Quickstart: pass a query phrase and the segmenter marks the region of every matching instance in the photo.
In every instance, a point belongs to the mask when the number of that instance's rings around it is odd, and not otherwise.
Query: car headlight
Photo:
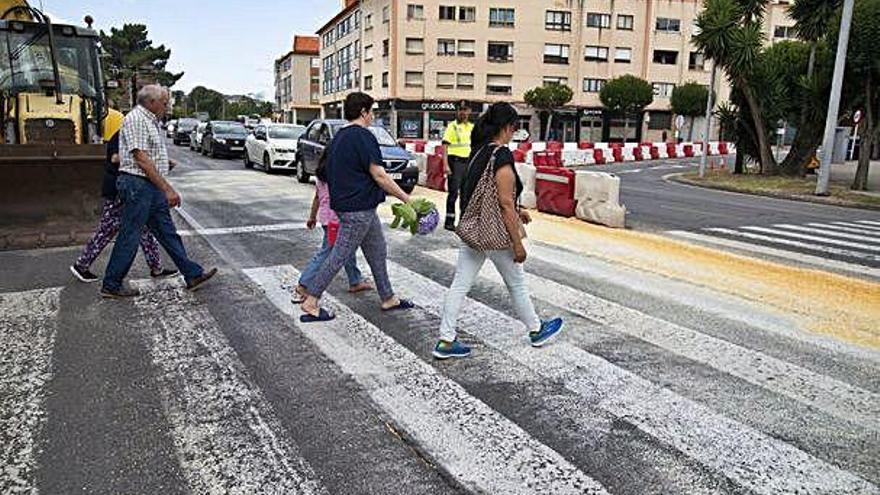
[[[215,141],[220,144],[226,144],[226,139],[220,138],[216,138]]]

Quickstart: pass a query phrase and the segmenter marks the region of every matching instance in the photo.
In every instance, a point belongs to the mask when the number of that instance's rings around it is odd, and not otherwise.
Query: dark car
[[[299,182],[305,183],[309,181],[310,176],[315,174],[321,153],[330,142],[340,128],[349,123],[343,120],[315,120],[309,126],[303,135],[299,138],[297,149],[297,157],[296,176]],[[413,190],[418,181],[419,171],[413,156],[403,148],[399,146],[385,128],[378,126],[372,126],[368,128],[376,137],[379,143],[385,168],[387,172],[396,183],[408,194]]]
[[[177,121],[174,131],[173,140],[174,144],[177,145],[189,144],[190,140],[190,135],[192,131],[199,123],[198,119],[190,118],[182,118]]]
[[[207,124],[202,138],[201,153],[215,158],[219,156],[234,157],[241,157],[244,152],[244,145],[248,134],[247,130],[242,123],[231,121],[212,121]]]

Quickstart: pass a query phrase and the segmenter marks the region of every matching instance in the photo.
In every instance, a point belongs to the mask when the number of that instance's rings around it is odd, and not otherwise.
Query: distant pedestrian
[[[446,128],[442,142],[444,147],[443,159],[445,173],[447,177],[447,196],[445,226],[446,230],[454,230],[456,222],[456,203],[461,185],[467,172],[468,160],[470,154],[473,125],[470,121],[471,109],[466,101],[461,101],[458,106],[456,120],[450,123]]]
[[[316,189],[307,223],[309,230],[314,229],[317,223],[321,224],[323,231],[323,241],[320,249],[302,272],[299,283],[296,288],[296,297],[295,302],[300,303],[304,301],[307,295],[305,285],[314,275],[328,257],[332,251],[331,234],[330,228],[338,229],[340,219],[330,206],[330,195],[327,183],[326,163],[328,154],[326,149],[322,154],[315,174],[316,180]],[[349,293],[357,293],[370,290],[373,288],[364,278],[357,265],[357,257],[353,254],[343,265],[348,278],[349,288]],[[332,234],[338,236],[338,230]]]
[[[531,221],[529,214],[518,209],[518,199],[524,187],[516,172],[513,155],[507,146],[515,132],[518,114],[511,104],[495,103],[479,118],[473,131],[471,159],[468,172],[461,189],[462,216],[457,232],[464,243],[460,249],[454,279],[445,299],[440,329],[440,338],[432,354],[439,359],[469,356],[471,349],[456,339],[456,324],[463,302],[486,259],[490,259],[500,273],[513,300],[513,304],[519,318],[525,325],[532,345],[539,348],[561,332],[563,322],[561,317],[541,322],[535,311],[528,292],[523,265],[527,255],[523,242],[525,235],[523,225]]]
[[[104,249],[116,236],[119,230],[122,211],[122,202],[118,194],[116,183],[119,173],[119,131],[124,117],[119,111],[110,108],[104,122],[104,138],[106,145],[106,158],[102,188],[103,205],[98,228],[70,269],[76,278],[83,282],[95,282],[100,278],[90,271],[90,267]],[[163,269],[158,242],[145,226],[140,237],[140,244],[152,277],[168,277],[178,274],[177,270]]]
[[[198,264],[189,259],[170,214],[170,208],[181,205],[181,198],[164,177],[175,164],[169,158],[160,119],[166,114],[170,99],[169,91],[158,85],[146,85],[137,94],[137,106],[125,117],[120,134],[120,175],[116,183],[123,203],[123,209],[119,233],[105,274],[101,295],[106,298],[119,298],[137,296],[138,290],[123,287],[123,280],[130,268],[136,253],[138,240],[143,229],[146,225],[172,259],[182,274],[189,290],[195,290],[217,273],[217,268],[206,271]]]
[[[409,202],[409,197],[387,174],[383,165],[382,154],[376,137],[369,129],[373,121],[372,107],[374,99],[365,93],[355,92],[347,96],[344,103],[344,117],[350,123],[338,131],[329,146],[326,168],[326,177],[329,188],[331,208],[338,214],[340,225],[338,236],[330,254],[311,279],[302,281],[307,295],[301,307],[305,314],[300,317],[302,322],[328,321],[336,317],[320,306],[320,299],[332,280],[345,263],[361,249],[370,267],[381,302],[381,309],[385,311],[413,308],[412,302],[398,297],[394,294],[387,272],[387,248],[381,224],[376,209],[385,199],[385,193],[391,194],[403,202]]]

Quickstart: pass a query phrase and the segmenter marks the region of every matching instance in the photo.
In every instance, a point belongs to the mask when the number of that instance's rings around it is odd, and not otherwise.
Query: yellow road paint
[[[786,313],[805,323],[802,330],[824,334],[862,347],[880,348],[880,284],[823,271],[790,266],[701,246],[652,234],[610,228],[532,211],[533,222],[526,228],[531,239],[625,266],[657,274],[729,294],[770,307],[777,312]],[[413,195],[429,198],[442,210],[446,194],[420,187]],[[386,203],[380,210],[383,216],[391,218],[390,204]]]

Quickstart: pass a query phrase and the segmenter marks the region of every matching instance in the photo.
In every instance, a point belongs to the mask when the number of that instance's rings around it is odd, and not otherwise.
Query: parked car
[[[232,121],[212,121],[207,124],[202,138],[201,153],[215,158],[219,156],[227,156],[240,157],[244,152],[244,144],[248,133],[245,127],[240,123]]]
[[[204,132],[207,126],[207,122],[200,122],[192,131],[190,135],[190,149],[194,151],[200,151]]]
[[[171,138],[173,139],[176,128],[177,121],[178,120],[175,119],[168,121],[165,128],[166,130],[166,137]]]
[[[299,182],[306,183],[315,172],[322,152],[339,129],[348,124],[345,120],[319,120],[313,120],[303,135],[299,138],[296,156],[296,176]],[[413,156],[403,148],[399,146],[385,128],[375,125],[368,128],[376,137],[379,143],[385,168],[391,177],[405,192],[410,193],[417,184],[419,172]]]
[[[199,125],[199,120],[192,118],[182,118],[177,121],[176,128],[173,137],[175,146],[176,145],[188,144],[190,140],[190,135],[193,129]]]
[[[305,130],[305,126],[289,124],[261,124],[256,126],[254,132],[248,136],[245,143],[244,164],[246,168],[252,168],[256,162],[266,173],[271,173],[276,170],[294,170],[296,166],[296,153],[298,140]]]

